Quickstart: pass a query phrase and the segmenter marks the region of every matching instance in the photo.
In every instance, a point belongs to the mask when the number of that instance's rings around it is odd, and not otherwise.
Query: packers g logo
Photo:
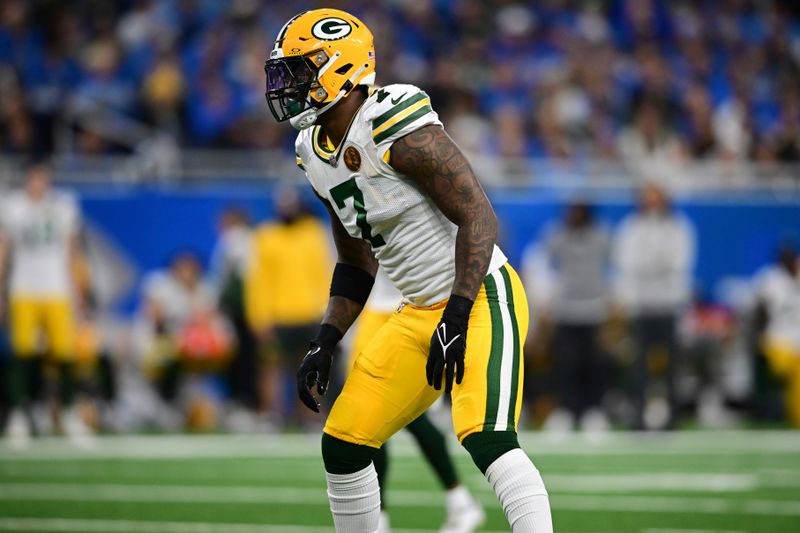
[[[323,40],[329,40],[327,41],[342,39],[351,33],[352,28],[349,22],[337,17],[327,17],[315,23],[311,31],[313,36]]]

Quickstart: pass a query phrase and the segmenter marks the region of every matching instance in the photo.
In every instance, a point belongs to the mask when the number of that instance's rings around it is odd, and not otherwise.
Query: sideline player
[[[9,375],[9,387],[11,411],[6,430],[12,446],[23,447],[30,440],[31,428],[25,410],[32,398],[30,386],[37,368],[35,357],[40,354],[39,336],[42,332],[47,344],[46,353],[53,358],[57,369],[61,407],[61,428],[78,444],[88,444],[88,429],[72,406],[74,394],[75,320],[73,312],[79,249],[79,209],[73,197],[50,189],[50,166],[38,161],[26,170],[24,190],[12,192],[2,203],[0,210],[0,279],[5,279],[6,269],[10,269],[8,314],[13,355]],[[3,297],[0,293],[0,315],[4,314]]]
[[[446,521],[439,533],[471,533],[484,522],[485,516],[483,509],[466,488],[460,482],[443,434],[430,420],[424,412],[420,417],[408,424],[406,428],[414,438],[445,491]],[[350,351],[348,371],[352,370],[356,358],[380,329],[391,317],[392,313],[401,301],[402,297],[383,272],[379,268],[370,296],[354,326],[355,332]],[[385,494],[389,465],[388,443],[384,443],[377,451],[373,458],[381,493],[381,512],[380,523],[377,533],[386,533],[390,531]]]
[[[338,258],[331,284],[329,303],[317,336],[298,371],[299,394],[304,403],[317,412],[320,406],[309,390],[315,383],[319,394],[325,393],[334,347],[359,314],[371,291],[378,262],[403,295],[405,305],[398,309],[362,351],[328,417],[321,443],[335,530],[350,533],[373,533],[378,527],[380,504],[378,481],[372,460],[377,449],[392,435],[422,414],[444,391],[452,393],[452,415],[456,434],[496,493],[514,532],[552,533],[548,495],[539,472],[518,444],[516,431],[522,391],[522,347],[529,320],[526,297],[519,279],[496,244],[497,222],[493,209],[463,154],[445,132],[425,93],[412,85],[397,84],[370,91],[376,77],[373,36],[364,23],[348,13],[330,8],[299,13],[282,27],[266,64],[268,105],[275,118],[301,129],[296,142],[297,157],[315,191],[329,209]]]

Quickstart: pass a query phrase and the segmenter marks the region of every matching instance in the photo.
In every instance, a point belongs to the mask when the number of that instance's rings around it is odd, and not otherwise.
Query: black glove
[[[432,336],[426,368],[427,382],[437,390],[442,389],[442,378],[444,373],[445,383],[445,392],[451,392],[454,378],[457,384],[461,383],[464,373],[464,362],[466,346],[467,326],[473,302],[467,298],[455,295],[450,298],[439,323]]]
[[[322,324],[317,339],[311,342],[310,347],[297,372],[297,384],[299,398],[308,408],[315,412],[320,413],[320,404],[313,395],[311,390],[316,382],[317,391],[320,396],[325,394],[328,384],[330,369],[332,364],[334,348],[343,335],[335,327],[328,324]]]

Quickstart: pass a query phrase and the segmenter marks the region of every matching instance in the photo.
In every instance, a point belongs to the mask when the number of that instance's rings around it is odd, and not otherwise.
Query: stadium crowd
[[[380,65],[378,81],[415,82],[427,90],[454,137],[471,153],[514,157],[581,158],[591,157],[631,159],[651,171],[668,160],[721,158],[796,162],[800,156],[800,15],[797,3],[764,0],[673,1],[659,0],[546,0],[535,2],[504,0],[400,0],[381,2],[350,0],[336,4],[359,15],[374,30]],[[185,147],[242,147],[292,149],[292,132],[266,117],[263,62],[281,23],[294,14],[317,4],[309,1],[111,0],[52,1],[4,0],[0,4],[0,148],[7,153],[57,149],[92,154],[122,153],[156,132],[167,133]]]

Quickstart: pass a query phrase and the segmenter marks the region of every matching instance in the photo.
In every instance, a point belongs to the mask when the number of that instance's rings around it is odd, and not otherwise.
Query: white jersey
[[[384,272],[382,268],[379,268],[375,277],[375,282],[365,307],[370,310],[382,313],[390,313],[394,311],[402,301],[402,294],[397,290],[392,282]]]
[[[764,269],[756,278],[756,287],[758,296],[766,305],[768,316],[767,335],[773,339],[790,344],[800,351],[800,276],[793,277],[785,268],[777,266],[772,266]]]
[[[168,330],[173,333],[177,333],[187,320],[198,314],[207,313],[214,310],[216,302],[216,295],[211,284],[201,279],[196,286],[191,289],[184,286],[174,277],[170,271],[158,271],[149,275],[143,282],[143,291],[147,299],[159,306],[164,315]]]
[[[381,267],[406,300],[418,306],[432,305],[449,297],[455,274],[455,241],[457,229],[418,186],[388,164],[390,147],[398,139],[426,125],[441,125],[426,93],[413,85],[397,84],[374,90],[356,114],[338,149],[331,150],[318,125],[301,131],[296,140],[297,159],[317,194],[329,202],[350,235],[368,241]],[[500,268],[506,261],[504,254],[495,246],[488,274]]]
[[[11,295],[41,298],[66,298],[72,294],[72,286],[69,259],[69,241],[77,234],[79,225],[79,209],[74,197],[62,192],[51,191],[41,201],[35,201],[22,191],[10,193],[0,206],[0,228],[11,244],[11,259],[9,288]]]

